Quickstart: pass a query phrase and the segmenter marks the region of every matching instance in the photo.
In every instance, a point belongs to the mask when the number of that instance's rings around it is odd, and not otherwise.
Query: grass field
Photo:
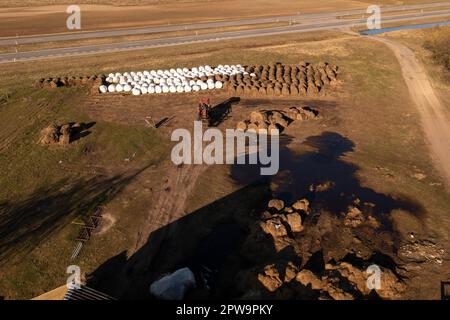
[[[392,211],[392,218],[397,232],[406,238],[410,231],[448,247],[448,235],[450,202],[439,176],[431,165],[426,144],[420,130],[418,114],[412,105],[396,59],[389,50],[370,40],[333,32],[319,32],[308,34],[208,43],[201,46],[192,45],[104,55],[58,59],[41,63],[28,62],[2,65],[0,112],[1,139],[0,162],[2,178],[0,184],[0,229],[3,236],[1,240],[0,295],[6,298],[29,298],[60,286],[66,279],[65,267],[74,263],[69,260],[77,230],[70,222],[89,212],[99,204],[104,204],[113,224],[109,229],[93,237],[76,262],[88,274],[108,259],[124,251],[134,252],[136,242],[148,217],[148,208],[164,190],[160,190],[167,169],[168,133],[147,128],[141,116],[163,108],[187,123],[195,97],[185,99],[157,97],[117,98],[113,104],[100,106],[98,110],[91,110],[88,103],[91,99],[89,89],[75,88],[44,90],[32,88],[31,84],[40,77],[88,74],[206,64],[212,65],[229,63],[258,64],[280,61],[288,63],[329,61],[340,66],[343,85],[336,95],[322,98],[295,100],[291,103],[307,102],[319,107],[325,119],[319,123],[290,129],[298,144],[296,148],[299,153],[306,152],[300,143],[305,138],[326,131],[335,131],[355,143],[354,151],[345,155],[345,161],[358,166],[357,176],[361,185],[394,198],[407,198],[419,203],[425,212],[424,216],[414,216],[402,210]],[[186,214],[235,190],[240,186],[228,177],[228,168],[211,167],[207,173],[201,175],[186,205]],[[95,122],[91,134],[67,148],[46,148],[36,144],[39,131],[51,121],[74,121]],[[430,297],[438,294],[431,282],[423,284],[423,278],[414,279],[409,294],[414,297]],[[215,101],[226,98],[226,93],[211,94]],[[425,174],[425,179],[419,180],[413,176],[417,173]],[[252,99],[244,99],[243,105],[252,103]],[[207,184],[209,193],[201,192]],[[127,161],[133,154],[137,156],[131,161]]]

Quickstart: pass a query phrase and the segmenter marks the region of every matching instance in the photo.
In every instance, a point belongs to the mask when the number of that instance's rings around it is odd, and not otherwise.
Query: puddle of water
[[[365,35],[375,35],[390,32],[402,30],[409,30],[420,29],[444,26],[450,25],[450,21],[445,21],[447,22],[440,22],[424,24],[412,25],[393,27],[369,30],[363,30],[359,32],[360,34]]]

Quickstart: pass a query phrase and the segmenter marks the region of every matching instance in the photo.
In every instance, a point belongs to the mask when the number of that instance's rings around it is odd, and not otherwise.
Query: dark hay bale
[[[290,91],[288,86],[283,86],[281,92],[282,95],[286,96],[290,95]]]
[[[294,84],[291,84],[290,89],[291,95],[298,95],[299,93],[298,86]]]
[[[309,82],[308,84],[307,93],[309,95],[316,95],[320,92],[319,91],[317,87],[313,82]]]

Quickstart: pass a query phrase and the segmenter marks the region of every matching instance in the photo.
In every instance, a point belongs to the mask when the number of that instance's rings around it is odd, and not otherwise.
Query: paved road
[[[141,49],[189,44],[204,42],[219,41],[244,38],[266,36],[322,30],[340,28],[366,24],[366,19],[347,19],[339,20],[333,19],[328,22],[322,22],[320,18],[319,20],[301,24],[296,24],[289,26],[260,29],[245,30],[197,35],[169,38],[145,40],[107,44],[89,45],[78,47],[57,48],[44,50],[3,54],[0,55],[0,63],[4,63],[18,61],[25,61],[68,56],[73,56],[135,50]],[[450,10],[443,10],[430,12],[407,14],[401,16],[387,17],[381,21],[384,23],[407,21],[415,20],[425,18],[450,17]]]
[[[65,41],[108,37],[138,35],[190,30],[198,30],[212,28],[219,28],[237,26],[263,24],[282,22],[302,22],[321,19],[333,19],[346,16],[365,13],[366,9],[357,9],[338,12],[322,13],[299,15],[244,19],[228,21],[222,21],[202,23],[181,24],[175,25],[156,26],[141,28],[117,29],[97,31],[75,32],[60,34],[27,36],[23,37],[14,37],[0,38],[0,45],[9,45],[41,43],[48,42]],[[445,6],[450,6],[450,2],[440,2],[436,3],[413,5],[387,6],[382,9],[384,13],[418,9],[435,8]]]

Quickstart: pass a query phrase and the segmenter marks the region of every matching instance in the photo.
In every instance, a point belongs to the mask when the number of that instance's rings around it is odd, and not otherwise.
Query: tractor
[[[210,102],[209,98],[201,98],[198,105],[197,112],[197,120],[209,124],[210,120],[210,113],[212,108]]]

